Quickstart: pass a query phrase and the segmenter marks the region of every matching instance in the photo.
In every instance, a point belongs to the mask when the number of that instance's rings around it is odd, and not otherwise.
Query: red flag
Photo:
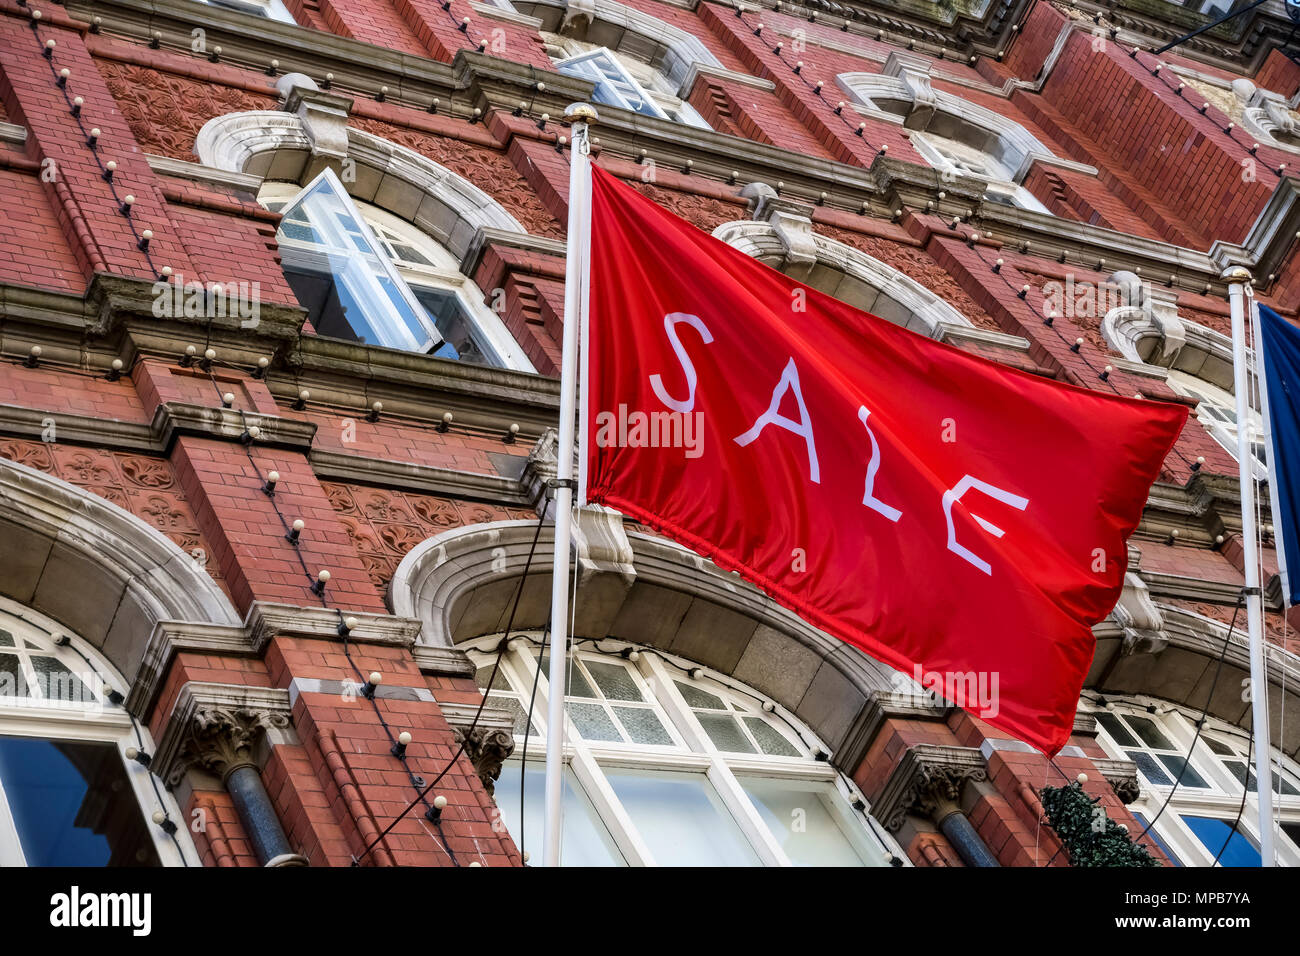
[[[932,341],[793,281],[695,228],[593,166],[586,456],[588,500],[615,508],[740,574],[800,616],[1050,755],[1066,744],[1094,645],[1090,628],[1115,607],[1127,567],[1126,540],[1139,522],[1147,493],[1188,414],[1183,406],[1131,400],[1049,381]]]

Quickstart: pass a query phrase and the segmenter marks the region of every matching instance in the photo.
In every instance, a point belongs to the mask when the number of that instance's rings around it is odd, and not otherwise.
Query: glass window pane
[[[56,741],[32,738],[0,737],[0,782],[9,805],[27,863],[34,866],[156,866],[160,863],[117,749],[112,744]]]
[[[1184,757],[1159,754],[1158,757],[1175,779],[1179,780],[1180,786],[1200,788],[1209,788],[1209,783],[1189,765]]]
[[[792,863],[803,866],[862,866],[868,863],[846,835],[824,801],[841,799],[833,787],[822,784],[807,784],[756,777],[738,777],[739,782]],[[882,858],[870,862],[884,864]]]
[[[1098,722],[1113,740],[1122,747],[1139,746],[1139,742],[1129,731],[1115,715],[1108,713],[1100,713],[1095,715]]]
[[[1236,756],[1237,752],[1228,744],[1211,736],[1203,735],[1202,739],[1214,754],[1229,756]]]
[[[670,745],[674,742],[653,710],[647,708],[623,707],[617,706],[613,709],[633,742],[643,744]]]
[[[23,676],[17,656],[10,654],[0,654],[0,700],[11,700],[17,698],[25,698],[29,696],[25,680]]]
[[[520,701],[513,697],[491,694],[488,699],[488,705],[502,708],[510,712],[514,721],[513,732],[517,735],[530,735],[536,733],[536,729],[528,722],[526,713]]]
[[[658,864],[673,866],[759,866],[758,858],[704,774],[696,774],[605,768],[607,779]]]
[[[1142,775],[1152,784],[1166,786],[1171,785],[1173,781],[1163,770],[1158,762],[1149,754],[1143,751],[1126,751],[1127,756],[1134,761]]]
[[[1125,720],[1129,726],[1133,728],[1146,746],[1161,750],[1173,750],[1177,749],[1154,722],[1147,718],[1134,715],[1125,715]]]
[[[716,746],[723,751],[737,753],[755,753],[755,748],[743,733],[736,718],[729,714],[717,714],[697,713],[697,717],[706,732]]]
[[[762,718],[754,717],[745,717],[745,721],[764,754],[796,757],[801,755],[799,750],[794,747],[784,735]]]
[[[15,643],[12,634],[7,631],[0,630],[0,647],[14,647]]]
[[[492,682],[490,689],[501,690],[506,690],[510,689],[502,669],[498,667],[493,678],[493,665],[489,664],[476,669],[476,684],[482,690],[489,689],[488,684],[490,678]]]
[[[600,695],[594,689],[580,668],[576,666],[570,661],[566,671],[566,696],[600,699]],[[549,679],[550,669],[550,653],[541,655],[540,664],[543,675]]]
[[[80,679],[68,668],[58,660],[46,656],[32,655],[31,662],[39,685],[46,699],[88,703],[94,702],[96,698]]]
[[[477,324],[467,311],[460,299],[454,292],[424,287],[412,286],[417,298],[442,336],[444,342],[433,352],[438,357],[475,364],[497,366],[502,364],[494,359],[494,353],[486,347]]]
[[[562,862],[568,866],[623,866],[625,862],[610,835],[589,801],[580,790],[567,767],[563,776],[563,819],[561,845]],[[500,818],[518,847],[530,853],[532,863],[540,863],[541,858],[545,811],[545,766],[531,763],[523,781],[524,801],[523,838],[527,844],[520,847],[520,801],[521,769],[518,761],[508,761],[503,766],[495,787],[495,800],[501,814]]]
[[[570,702],[567,706],[568,713],[578,731],[587,740],[622,741],[622,736],[604,707],[599,704],[575,702]]]
[[[674,682],[686,702],[691,708],[725,709],[725,705],[720,698],[693,685],[678,681]]]
[[[1147,831],[1147,835],[1164,853],[1167,858],[1176,866],[1180,867],[1184,865],[1158,833],[1154,827]],[[1134,811],[1133,816],[1140,825],[1141,829],[1131,835],[1135,841],[1140,833],[1148,827],[1150,821],[1142,814]]]
[[[1253,772],[1248,774],[1244,761],[1223,761],[1223,764],[1236,779],[1239,784],[1246,786],[1249,775],[1249,786],[1252,791],[1255,789],[1255,778]]]
[[[642,701],[644,698],[633,676],[624,665],[588,661],[584,664],[607,699],[627,701]]]
[[[1182,819],[1212,856],[1219,855],[1219,864],[1228,867],[1257,867],[1261,865],[1261,856],[1254,842],[1238,831],[1232,830],[1230,822],[1215,818],[1187,815],[1183,815]]]

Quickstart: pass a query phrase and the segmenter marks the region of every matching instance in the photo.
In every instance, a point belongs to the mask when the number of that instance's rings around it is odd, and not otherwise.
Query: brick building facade
[[[1102,625],[1072,744],[1052,763],[798,620],[737,579],[609,513],[581,515],[569,817],[581,862],[845,862],[926,866],[1066,864],[1037,795],[1080,774],[1111,817],[1138,833],[1184,775],[1146,845],[1184,865],[1250,860],[1253,836],[1228,837],[1247,776],[1244,615],[1235,620],[1242,566],[1225,267],[1249,267],[1259,299],[1293,319],[1300,299],[1299,67],[1279,47],[1289,24],[1270,4],[1159,58],[1148,50],[1207,21],[1210,12],[1151,0],[965,0],[957,4],[564,0],[0,0],[0,535],[0,675],[18,690],[0,716],[0,862],[156,862],[168,865],[521,865],[517,841],[536,854],[544,683],[533,678],[549,605],[545,479],[553,473],[568,176],[563,109],[575,100],[601,103],[595,161],[675,213],[792,277],[940,341],[1059,381],[1196,408],[1149,499],[1120,605]],[[1267,592],[1284,863],[1300,864],[1299,722],[1281,720],[1300,683],[1275,574]],[[40,815],[24,766],[46,768],[68,805]],[[506,630],[512,638],[481,714],[486,678]],[[1189,769],[1180,764],[1203,711],[1208,714]],[[92,835],[52,850],[60,827]]]

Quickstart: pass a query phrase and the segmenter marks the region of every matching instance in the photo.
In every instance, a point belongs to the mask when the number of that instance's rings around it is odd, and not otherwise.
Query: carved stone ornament
[[[922,744],[911,748],[899,763],[878,800],[873,803],[872,811],[890,832],[899,832],[910,813],[934,817],[945,815],[959,803],[963,786],[969,781],[987,781],[987,768],[983,757],[978,750],[972,748]]]
[[[190,718],[177,759],[166,779],[168,786],[175,786],[190,768],[197,767],[225,781],[229,774],[243,766],[256,766],[255,753],[257,745],[268,729],[289,727],[287,714],[243,707],[199,706]]]
[[[464,753],[470,760],[480,780],[490,796],[494,794],[495,781],[499,778],[503,763],[513,752],[515,745],[514,737],[511,732],[497,728],[485,727],[476,727],[470,731],[467,738],[465,733],[460,727],[452,727],[457,745],[464,741]]]

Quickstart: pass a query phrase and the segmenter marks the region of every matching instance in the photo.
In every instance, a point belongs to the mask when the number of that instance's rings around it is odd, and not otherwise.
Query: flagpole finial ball
[[[1221,279],[1229,283],[1247,283],[1252,281],[1251,273],[1244,266],[1237,265],[1226,268],[1221,275]]]
[[[574,103],[565,108],[565,118],[571,122],[584,122],[590,125],[596,123],[599,119],[599,115],[595,108],[589,103]]]

